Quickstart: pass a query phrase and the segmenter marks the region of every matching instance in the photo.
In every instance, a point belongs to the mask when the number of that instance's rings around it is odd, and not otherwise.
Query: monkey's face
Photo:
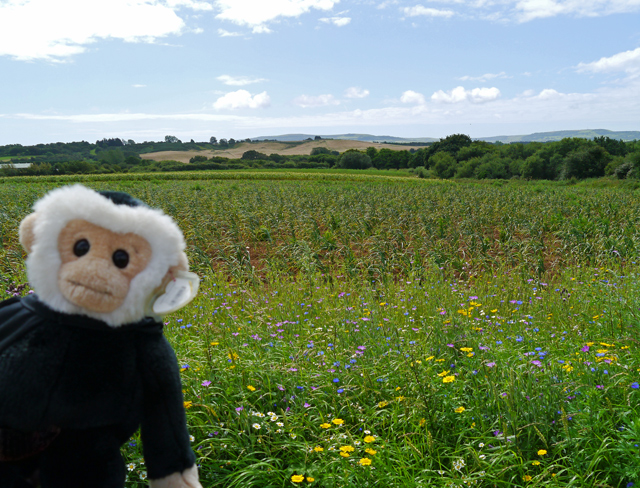
[[[110,313],[119,308],[126,299],[132,279],[147,267],[152,255],[151,246],[147,240],[134,233],[119,234],[81,219],[77,219],[69,222],[60,232],[58,240],[58,249],[62,263],[58,273],[58,284],[60,291],[67,300],[76,305],[93,312]]]

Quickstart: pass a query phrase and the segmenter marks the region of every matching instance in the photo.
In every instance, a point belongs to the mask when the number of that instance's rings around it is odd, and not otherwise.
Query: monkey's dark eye
[[[129,262],[129,255],[126,251],[122,250],[116,250],[113,255],[112,258],[113,261],[116,266],[121,269],[126,268]]]
[[[80,257],[88,253],[90,249],[90,243],[85,239],[83,239],[76,242],[73,249],[74,254],[78,257]]]

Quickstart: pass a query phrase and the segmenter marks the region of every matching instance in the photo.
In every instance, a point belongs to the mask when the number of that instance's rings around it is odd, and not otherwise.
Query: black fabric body
[[[0,428],[32,433],[59,429],[61,433],[39,456],[43,488],[73,487],[78,479],[86,486],[105,487],[122,486],[122,481],[99,479],[76,461],[80,452],[94,472],[101,472],[99,456],[113,468],[114,459],[120,459],[119,448],[140,426],[147,471],[150,478],[160,478],[192,467],[195,461],[187,430],[178,364],[173,350],[162,334],[162,324],[150,318],[116,328],[88,317],[55,312],[32,295],[21,299],[11,299],[0,303]],[[69,453],[68,461],[74,468],[67,471],[60,465],[53,473],[51,466],[59,464],[61,459],[51,462],[51,451],[61,452],[71,447],[75,452]],[[0,463],[0,488],[14,486],[3,482],[3,470],[9,472],[14,463]],[[68,473],[62,477],[74,475],[74,480],[59,481],[60,473]]]

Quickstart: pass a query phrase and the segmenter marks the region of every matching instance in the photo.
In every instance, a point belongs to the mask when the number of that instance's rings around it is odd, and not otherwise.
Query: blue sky
[[[240,139],[288,133],[333,134],[350,132],[407,137],[442,137],[457,132],[476,137],[574,129],[640,130],[640,0],[121,0],[0,0],[0,144],[89,140],[115,136],[136,141],[161,140],[170,133],[184,140],[208,140],[211,136]]]

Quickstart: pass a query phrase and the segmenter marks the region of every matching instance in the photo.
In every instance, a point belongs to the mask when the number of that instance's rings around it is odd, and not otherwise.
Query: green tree
[[[431,167],[434,173],[440,178],[448,179],[453,177],[455,173],[456,169],[457,163],[456,159],[448,152],[439,152],[430,158],[430,162],[433,163]]]
[[[564,164],[563,177],[567,179],[574,177],[579,179],[599,177],[604,176],[606,167],[611,158],[605,149],[598,145],[594,145],[590,147],[583,147],[573,151],[566,156],[564,160]]]
[[[530,179],[545,179],[545,160],[537,153],[536,153],[525,160],[521,170],[521,174],[523,178]]]
[[[241,159],[246,160],[267,160],[268,156],[255,150],[251,150],[244,152],[241,158]]]
[[[111,165],[116,165],[124,163],[125,158],[123,152],[116,149],[102,151],[99,158],[100,162],[104,164]]]
[[[339,158],[337,163],[337,167],[341,168],[354,169],[366,169],[372,166],[371,158],[366,154],[354,149],[350,149],[342,154]]]

